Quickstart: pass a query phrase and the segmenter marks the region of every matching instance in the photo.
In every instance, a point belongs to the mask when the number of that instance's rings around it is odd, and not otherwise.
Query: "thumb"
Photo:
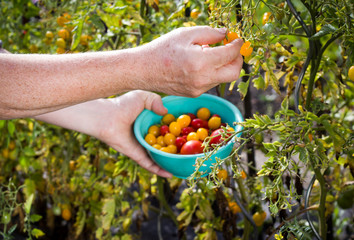
[[[154,93],[148,92],[144,92],[144,108],[152,111],[159,115],[163,115],[167,114],[168,110],[163,106],[162,100],[160,96]]]
[[[193,44],[204,45],[217,43],[221,41],[225,38],[227,30],[226,28],[214,28],[207,26],[198,26],[196,27],[192,27],[190,28],[190,32]]]

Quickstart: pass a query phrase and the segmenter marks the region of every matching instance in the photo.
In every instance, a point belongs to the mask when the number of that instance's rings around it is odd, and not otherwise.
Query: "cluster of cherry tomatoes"
[[[210,147],[224,143],[229,139],[234,129],[223,123],[221,117],[217,114],[212,115],[208,108],[203,107],[198,110],[196,114],[190,113],[183,114],[177,117],[171,114],[166,114],[162,119],[161,124],[153,125],[149,127],[148,132],[145,137],[146,142],[155,148],[168,153],[178,154],[195,154],[202,153],[204,149],[203,145],[203,141],[210,137],[208,142]]]

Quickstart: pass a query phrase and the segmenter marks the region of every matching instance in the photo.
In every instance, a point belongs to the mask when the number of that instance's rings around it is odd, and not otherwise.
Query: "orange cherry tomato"
[[[248,41],[246,41],[242,46],[240,50],[240,54],[244,56],[245,57],[247,57],[251,55],[253,51],[253,47],[251,47],[251,43]]]
[[[228,31],[227,36],[223,41],[223,42],[225,46],[228,42],[229,43],[238,38],[238,34],[235,32],[229,32]]]
[[[204,120],[208,120],[209,119],[211,114],[209,109],[204,107],[202,108],[200,108],[197,112],[197,118]]]
[[[240,212],[241,212],[241,210],[237,203],[235,202],[229,202],[229,209],[233,212],[231,213],[236,214]]]

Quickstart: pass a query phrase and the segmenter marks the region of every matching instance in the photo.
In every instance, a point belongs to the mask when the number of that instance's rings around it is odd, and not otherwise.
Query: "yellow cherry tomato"
[[[218,171],[217,175],[218,179],[222,180],[226,180],[228,177],[228,172],[224,169],[222,169]]]
[[[273,17],[271,12],[265,12],[262,19],[262,24],[264,25],[269,22],[273,20],[274,17]]]
[[[160,134],[160,129],[157,125],[153,125],[148,129],[148,133],[150,133],[154,135],[156,137],[158,137]]]
[[[179,123],[174,121],[175,122],[170,123],[169,128],[169,132],[176,136],[176,137],[180,135],[181,131],[181,127]]]
[[[206,138],[207,138],[209,134],[207,129],[203,128],[199,128],[196,133],[197,133],[199,140],[204,141],[205,139]]]
[[[167,133],[164,137],[164,142],[167,146],[173,144],[175,144],[176,138],[176,136],[175,135],[171,133]]]
[[[175,117],[171,114],[167,114],[163,116],[162,121],[164,124],[168,125],[172,122],[175,121]]]
[[[170,153],[176,154],[177,153],[177,149],[176,145],[172,144],[170,145],[168,145],[167,148],[169,149]]]
[[[197,9],[193,9],[190,14],[191,18],[196,19],[199,17],[200,13],[201,12]]]
[[[200,108],[197,112],[197,117],[200,119],[204,120],[208,120],[210,117],[210,110],[208,108],[202,107],[204,108]]]
[[[157,144],[161,146],[162,147],[166,146],[165,142],[164,141],[164,136],[158,136],[157,139]]]
[[[180,115],[177,119],[177,123],[182,127],[180,128],[188,127],[191,122],[191,117],[189,115],[183,114],[184,115]]]
[[[58,47],[56,51],[57,54],[64,54],[66,51],[64,48]]]
[[[159,150],[163,147],[162,146],[158,144],[155,144],[151,146]]]
[[[64,39],[62,38],[58,38],[56,41],[56,45],[60,48],[61,48],[65,49],[66,47],[66,43]]]
[[[354,81],[354,65],[350,67],[348,73],[349,79],[352,81]]]
[[[187,141],[195,140],[199,140],[198,134],[195,132],[190,132],[187,136]]]
[[[47,31],[45,35],[46,38],[50,39],[54,38],[54,36],[53,32],[49,31]]]
[[[153,146],[152,145],[156,144],[157,141],[155,136],[153,134],[149,133],[145,136],[145,140],[149,145]]]
[[[266,217],[266,213],[264,211],[262,212],[257,212],[253,215],[253,219],[256,225],[257,226],[261,226],[263,223]]]
[[[212,130],[214,130],[220,128],[221,124],[221,118],[216,116],[211,117],[208,121],[208,127]]]

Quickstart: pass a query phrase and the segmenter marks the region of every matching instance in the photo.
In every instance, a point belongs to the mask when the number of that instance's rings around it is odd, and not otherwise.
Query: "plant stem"
[[[177,226],[178,226],[178,222],[174,213],[168,204],[165,198],[163,184],[163,179],[161,177],[157,177],[158,192],[158,196],[161,206],[166,210],[168,215],[172,220],[175,224]]]
[[[321,238],[324,240],[326,240],[327,234],[327,230],[325,212],[325,207],[327,191],[326,186],[325,187],[326,183],[324,177],[321,172],[319,168],[315,167],[314,170],[316,178],[319,182],[320,186],[320,200],[318,212],[319,212],[320,233]]]
[[[247,216],[248,210],[248,201],[246,193],[245,188],[240,179],[238,178],[234,180],[237,182],[238,188],[240,192],[242,201],[246,204],[242,204],[238,203],[241,209],[244,216],[244,230],[242,239],[245,240],[251,239],[249,237],[251,229],[251,223],[252,219],[248,219],[249,217]],[[253,222],[253,224],[255,227],[256,228],[255,224]],[[244,213],[244,209],[245,211],[247,213]],[[256,229],[255,230],[256,232]]]

